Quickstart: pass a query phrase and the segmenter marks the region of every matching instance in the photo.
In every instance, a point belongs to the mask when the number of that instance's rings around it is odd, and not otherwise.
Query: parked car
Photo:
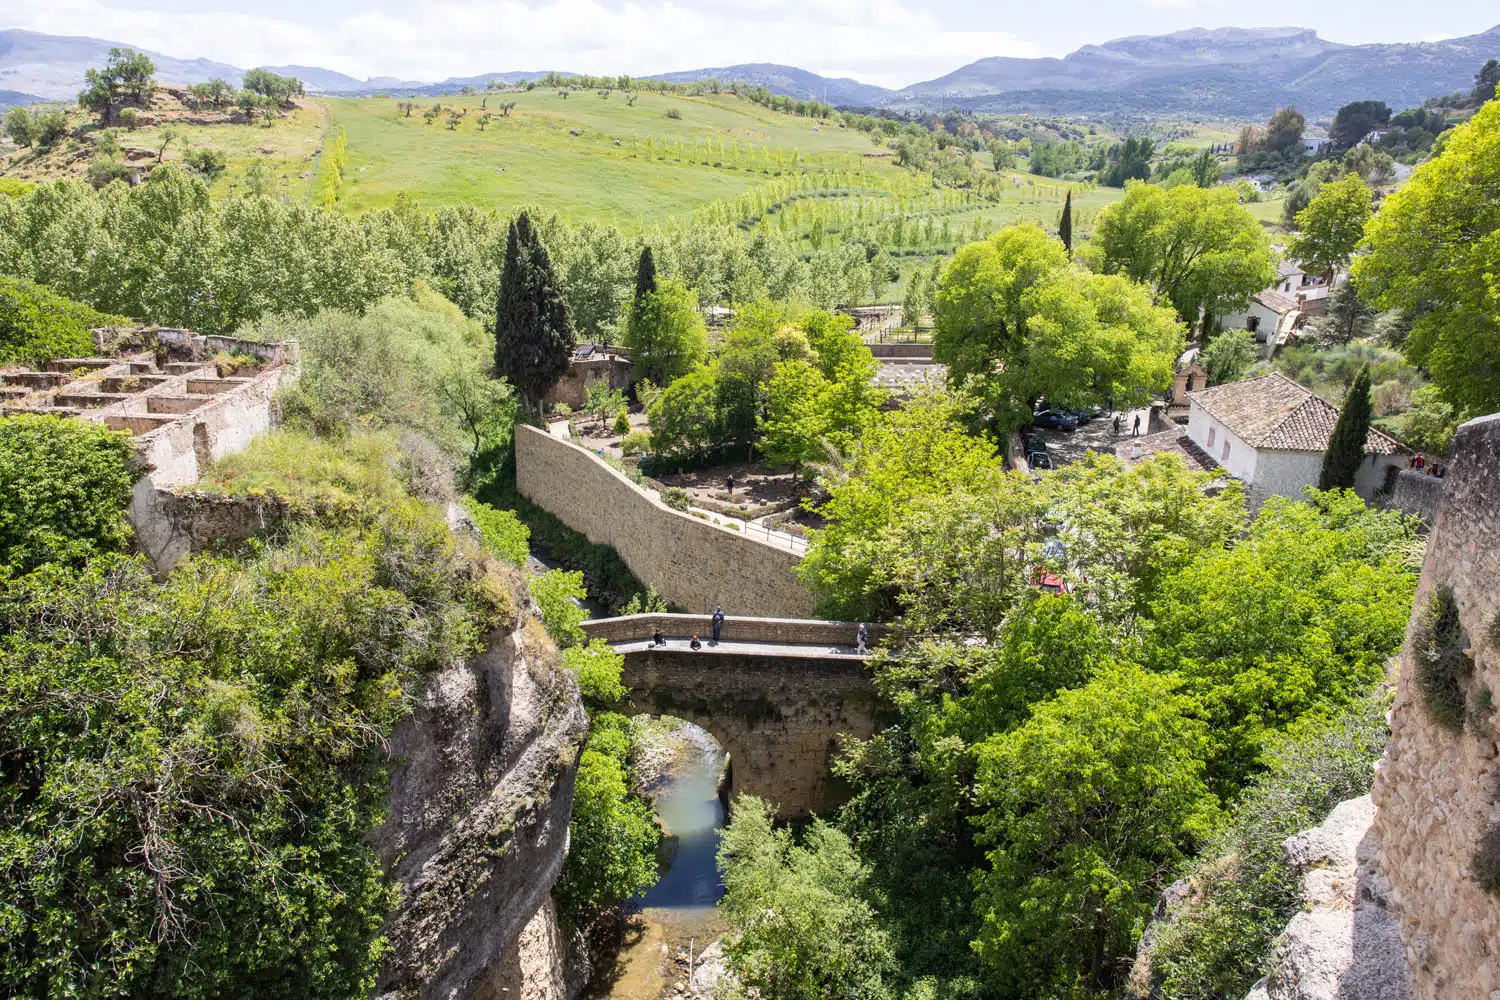
[[[1025,435],[1024,443],[1026,454],[1037,452],[1045,454],[1049,453],[1047,443],[1045,439],[1039,435],[1035,434]]]
[[[1049,455],[1043,452],[1030,452],[1027,457],[1028,464],[1031,470],[1044,469],[1051,470],[1053,466]]]
[[[1034,425],[1041,427],[1072,431],[1078,427],[1077,419],[1065,411],[1048,409],[1035,414],[1032,421]]]
[[[1087,410],[1069,409],[1065,409],[1060,411],[1074,418],[1078,425],[1085,425],[1091,422],[1095,418],[1095,414]]]

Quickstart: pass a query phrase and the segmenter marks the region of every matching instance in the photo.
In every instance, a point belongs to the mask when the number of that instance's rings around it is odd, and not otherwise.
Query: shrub
[[[552,570],[531,580],[531,592],[547,632],[559,644],[572,645],[584,642],[585,637],[580,626],[589,613],[577,603],[588,596],[583,584],[583,573],[575,571]]]
[[[24,363],[38,367],[57,358],[94,354],[96,348],[92,328],[129,324],[129,319],[98,312],[87,306],[58,295],[50,289],[21,278],[0,277],[0,364]]]
[[[121,551],[131,536],[124,516],[135,477],[130,467],[134,448],[127,433],[111,431],[96,423],[25,414],[0,419],[0,578],[28,572],[47,562],[78,564],[99,553]]]
[[[576,645],[564,650],[562,656],[563,665],[575,673],[583,697],[596,705],[607,705],[615,703],[625,696],[626,690],[621,681],[623,666],[623,655],[618,653],[603,639],[594,639],[586,645]]]
[[[1472,673],[1474,666],[1464,652],[1467,644],[1459,619],[1456,601],[1451,588],[1441,587],[1434,592],[1413,631],[1411,640],[1416,682],[1430,717],[1436,724],[1453,732],[1462,732],[1466,708],[1465,682]]]
[[[1472,869],[1474,878],[1484,890],[1492,895],[1500,897],[1500,823],[1490,827],[1482,837],[1472,861]]]
[[[620,408],[617,413],[612,428],[614,434],[623,436],[628,435],[631,431],[631,426],[628,411],[624,408]]]
[[[526,566],[529,554],[530,532],[513,511],[498,510],[471,497],[464,497],[462,503],[480,529],[486,550],[496,557],[518,567]]]
[[[679,120],[683,117],[681,113],[677,108],[668,108],[665,114],[668,119]]]
[[[139,124],[139,116],[137,110],[133,108],[127,108],[120,111],[118,118],[120,122],[127,130],[132,131],[136,130]]]
[[[678,487],[668,487],[659,492],[662,503],[671,509],[684,512],[688,511],[691,505],[691,495],[685,489]]]
[[[623,454],[629,456],[641,454],[649,451],[651,443],[650,433],[643,431],[631,431],[625,435],[621,442],[620,447]]]

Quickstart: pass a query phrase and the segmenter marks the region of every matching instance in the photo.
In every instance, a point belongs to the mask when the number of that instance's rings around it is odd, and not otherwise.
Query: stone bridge
[[[876,693],[863,656],[855,652],[855,624],[795,619],[727,618],[718,644],[710,644],[711,622],[707,615],[645,614],[584,622],[586,635],[608,641],[625,656],[623,682],[630,691],[623,711],[673,716],[703,727],[717,739],[729,757],[729,794],[750,793],[769,801],[786,818],[829,812],[847,797],[847,790],[830,772],[842,735],[867,738],[882,727]],[[871,645],[886,635],[885,627],[870,626]],[[668,644],[653,647],[652,636],[660,628]],[[702,648],[694,652],[688,644],[694,633],[702,637]]]

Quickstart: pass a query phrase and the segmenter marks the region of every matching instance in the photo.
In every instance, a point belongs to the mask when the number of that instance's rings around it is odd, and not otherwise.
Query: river
[[[725,815],[717,791],[724,764],[723,751],[706,731],[691,724],[671,720],[650,722],[656,749],[672,756],[657,778],[646,785],[666,834],[660,858],[661,880],[635,902],[639,912],[634,914],[611,974],[590,993],[602,1000],[658,1000],[686,981],[690,962],[727,929],[715,906],[724,889],[715,864]]]

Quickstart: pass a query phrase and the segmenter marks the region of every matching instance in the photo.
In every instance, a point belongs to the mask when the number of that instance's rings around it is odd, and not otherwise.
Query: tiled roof
[[[1220,385],[1189,394],[1190,402],[1198,404],[1250,446],[1263,449],[1321,452],[1326,450],[1340,411],[1305,387],[1279,373],[1272,374]],[[1388,435],[1372,427],[1367,436],[1366,453],[1380,455],[1404,454],[1410,451]]]
[[[1299,275],[1304,273],[1302,266],[1297,262],[1289,258],[1285,258],[1278,264],[1278,278],[1283,279],[1295,275]]]
[[[1131,465],[1150,459],[1154,454],[1173,453],[1179,455],[1193,471],[1214,472],[1230,478],[1234,478],[1225,470],[1221,469],[1219,463],[1191,440],[1184,428],[1174,427],[1166,430],[1121,442],[1115,449],[1116,456]],[[1138,448],[1140,457],[1132,456]]]
[[[1279,315],[1282,315],[1297,308],[1297,302],[1291,295],[1272,289],[1268,289],[1254,295],[1253,299]]]

